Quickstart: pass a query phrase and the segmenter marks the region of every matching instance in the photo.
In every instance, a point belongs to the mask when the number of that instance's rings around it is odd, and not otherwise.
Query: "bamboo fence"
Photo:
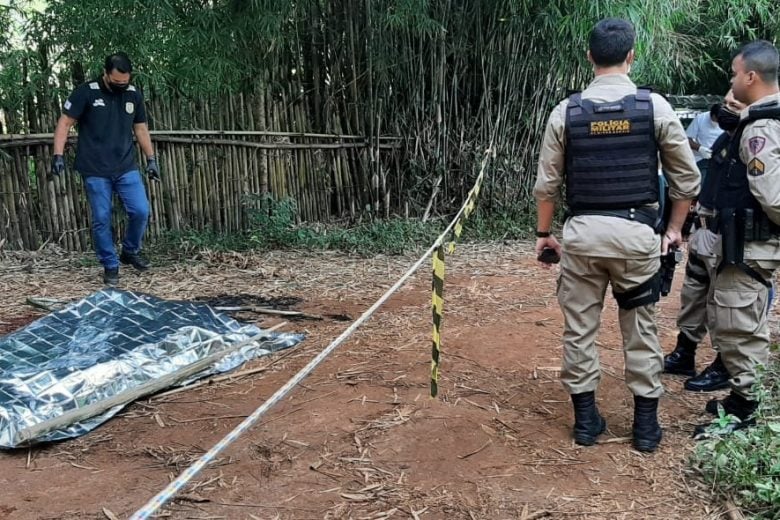
[[[146,183],[151,207],[148,238],[155,239],[170,231],[196,230],[225,234],[245,230],[251,225],[252,210],[259,210],[263,195],[292,199],[297,203],[299,220],[326,222],[334,218],[353,217],[368,208],[380,215],[388,216],[391,210],[387,184],[374,185],[371,181],[372,169],[378,168],[384,171],[397,166],[401,140],[395,137],[347,135],[308,132],[304,108],[299,104],[273,104],[253,110],[253,104],[268,102],[239,94],[225,96],[223,105],[212,102],[173,102],[157,99],[147,103],[154,146],[162,172],[162,183]],[[0,248],[36,249],[47,243],[56,243],[69,250],[87,250],[91,247],[88,206],[80,176],[71,170],[77,136],[71,136],[66,150],[68,174],[55,178],[49,174],[53,134],[0,134]],[[117,210],[113,229],[121,235],[123,213]],[[290,129],[295,131],[277,131],[268,129]]]

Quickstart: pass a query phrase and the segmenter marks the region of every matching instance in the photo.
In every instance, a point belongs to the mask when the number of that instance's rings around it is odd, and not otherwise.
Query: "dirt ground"
[[[498,245],[464,245],[447,262],[440,398],[429,398],[430,348],[430,269],[427,265],[307,379],[205,470],[161,514],[167,518],[218,519],[535,519],[712,519],[724,517],[723,506],[687,468],[686,461],[695,443],[689,438],[694,425],[706,418],[702,409],[709,396],[683,393],[681,378],[663,376],[667,391],[660,408],[665,437],[657,454],[644,455],[630,448],[632,401],[623,381],[623,361],[614,303],[608,303],[599,340],[603,375],[597,399],[610,427],[601,444],[588,448],[575,446],[570,437],[572,414],[569,399],[558,381],[562,319],[554,294],[554,273],[537,268],[526,242]],[[250,255],[203,253],[191,261],[162,265],[143,275],[124,272],[120,287],[180,299],[244,293],[263,298],[300,298],[293,309],[324,318],[289,321],[282,330],[307,333],[307,339],[296,347],[241,368],[267,367],[257,374],[134,403],[114,419],[80,439],[0,453],[0,519],[96,519],[128,517],[249,414],[337,336],[366,309],[414,262],[415,256],[362,259],[339,254],[277,253]],[[26,304],[26,297],[79,298],[99,289],[98,270],[79,257],[50,250],[36,253],[4,253],[0,265],[0,334],[13,331],[43,314]],[[672,350],[676,333],[674,318],[680,302],[676,292],[661,302],[658,321],[664,350]],[[242,317],[266,327],[281,323],[277,316],[246,314]],[[712,359],[712,349],[704,348],[699,362],[702,367]],[[684,272],[678,267],[677,288]]]

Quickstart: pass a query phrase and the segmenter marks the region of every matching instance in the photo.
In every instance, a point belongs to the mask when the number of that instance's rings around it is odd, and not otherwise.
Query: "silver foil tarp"
[[[107,288],[48,315],[15,332],[0,338],[0,448],[14,448],[31,444],[77,437],[95,428],[113,416],[132,400],[162,388],[145,391],[156,385],[176,386],[217,373],[232,370],[248,360],[290,347],[302,341],[303,336],[298,334],[264,332],[254,325],[242,324],[205,304],[162,300],[153,296]],[[69,416],[88,414],[93,409],[98,411],[97,415],[67,424]]]

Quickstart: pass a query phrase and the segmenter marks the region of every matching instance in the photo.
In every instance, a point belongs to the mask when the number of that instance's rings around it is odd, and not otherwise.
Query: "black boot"
[[[685,381],[684,386],[686,390],[698,392],[710,392],[722,389],[728,388],[730,376],[723,362],[719,352],[714,361],[698,375]]]
[[[123,250],[121,254],[119,259],[122,264],[127,264],[132,265],[135,269],[139,271],[143,271],[147,270],[150,266],[150,262],[139,253],[133,253],[127,252]]]
[[[749,411],[751,415],[755,409],[755,401],[749,400],[732,391],[723,400],[713,399],[707,402],[705,408],[706,412],[716,416],[719,416],[718,406],[723,408],[725,414],[737,416],[741,419],[745,411]]]
[[[664,357],[664,373],[683,375],[691,377],[695,376],[695,353],[697,345],[682,332],[678,332],[677,343],[674,351]]]
[[[662,430],[658,422],[657,418],[658,398],[647,398],[634,395],[633,447],[639,451],[646,452],[652,452],[656,450],[662,438]]]
[[[596,405],[594,392],[585,392],[571,395],[574,408],[575,422],[573,430],[575,443],[580,445],[589,446],[595,444],[597,437],[606,430],[606,423],[603,417],[599,413]]]
[[[752,416],[757,408],[757,402],[736,394],[732,391],[724,400],[712,400],[707,403],[706,407],[706,411],[714,415],[718,415],[718,410],[719,404],[723,409],[725,414],[734,416],[738,418],[740,422],[732,422],[722,428],[717,428],[717,433],[722,435],[755,425],[755,420]],[[706,429],[714,423],[707,423],[696,426],[693,437],[698,440],[705,439],[710,436]]]
[[[108,269],[110,268],[104,268],[103,281],[105,285],[109,286],[113,286],[117,285],[119,277],[119,268]]]

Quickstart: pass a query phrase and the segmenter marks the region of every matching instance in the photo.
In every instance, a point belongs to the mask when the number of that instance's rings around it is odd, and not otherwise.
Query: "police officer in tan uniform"
[[[625,355],[626,382],[634,397],[633,446],[648,453],[656,449],[663,435],[657,420],[658,400],[663,391],[660,378],[663,362],[654,319],[654,310],[660,291],[660,254],[681,243],[681,230],[691,201],[699,191],[700,177],[682,125],[669,104],[662,97],[638,88],[627,76],[634,58],[635,30],[628,21],[607,18],[597,23],[590,33],[588,59],[594,65],[595,78],[585,90],[560,103],[550,115],[542,144],[534,193],[537,201],[537,255],[549,247],[561,256],[558,298],[564,317],[564,343],[561,379],[573,402],[575,421],[573,430],[576,444],[592,445],[607,426],[595,403],[595,391],[601,378],[595,341],[608,284],[619,305],[619,319]],[[673,206],[665,234],[660,234],[658,164],[659,155],[666,173]],[[555,206],[565,182],[568,216],[563,229],[562,246],[550,232]]]
[[[664,358],[664,373],[692,376],[684,382],[684,388],[689,391],[708,392],[729,387],[730,377],[719,352],[713,362],[696,376],[695,369],[695,357],[697,346],[714,326],[711,315],[707,315],[707,303],[712,287],[712,281],[715,277],[720,249],[720,241],[714,229],[716,196],[720,180],[727,175],[730,166],[729,145],[740,121],[740,114],[747,106],[734,98],[733,92],[729,89],[719,110],[717,121],[723,132],[712,145],[712,157],[709,162],[708,174],[703,176],[701,192],[698,198],[694,231],[688,241],[688,259],[680,295],[681,305],[677,320],[679,332],[675,349]]]
[[[751,417],[757,406],[752,389],[758,367],[767,363],[769,354],[769,330],[766,310],[773,274],[780,265],[780,89],[778,85],[778,50],[768,41],[754,41],[742,47],[732,61],[732,88],[735,98],[749,105],[741,115],[741,123],[732,142],[732,162],[726,181],[721,184],[716,198],[718,229],[721,240],[722,255],[708,308],[713,313],[715,326],[711,333],[713,343],[719,348],[725,365],[731,376],[731,392],[723,401],[713,400],[707,403],[707,411],[716,415],[719,406],[742,421],[735,428],[751,424]]]

